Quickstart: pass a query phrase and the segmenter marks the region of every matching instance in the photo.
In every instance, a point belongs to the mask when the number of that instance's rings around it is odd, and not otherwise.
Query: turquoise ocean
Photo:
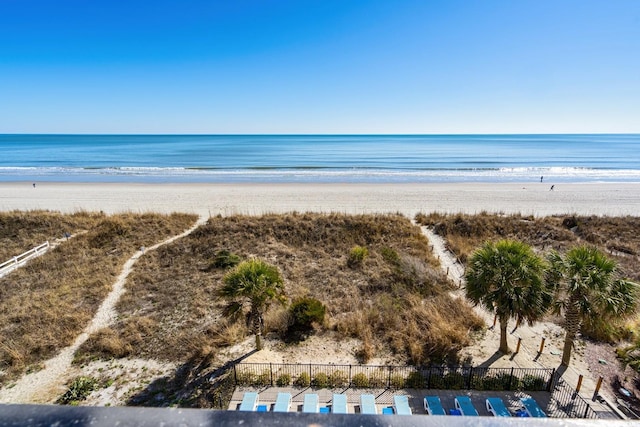
[[[539,181],[541,176],[548,182],[640,182],[640,134],[518,135],[57,135],[21,135],[0,135],[0,181],[113,182],[137,182],[141,183],[186,182],[315,182],[416,183],[441,182],[522,182]]]

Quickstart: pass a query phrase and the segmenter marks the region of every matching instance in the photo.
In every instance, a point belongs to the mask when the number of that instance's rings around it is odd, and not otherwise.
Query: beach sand
[[[123,184],[101,183],[39,183],[34,187],[31,182],[0,183],[0,210],[52,210],[68,213],[82,210],[112,213],[127,211],[136,212],[192,212],[207,216],[240,214],[257,215],[266,213],[301,212],[336,212],[353,214],[399,212],[411,218],[418,212],[467,213],[491,212],[540,216],[564,214],[622,216],[640,214],[640,183],[559,183],[552,191],[548,183],[491,183],[329,184],[297,183],[293,184],[269,183],[199,184]]]

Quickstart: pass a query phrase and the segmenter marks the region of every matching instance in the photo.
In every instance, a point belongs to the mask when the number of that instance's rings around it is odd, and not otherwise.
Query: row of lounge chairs
[[[307,413],[327,413],[348,414],[347,401],[347,396],[343,394],[333,394],[332,399],[331,407],[320,407],[318,394],[305,394],[302,407],[302,412]],[[269,405],[263,405],[259,404],[259,395],[255,392],[245,392],[239,408],[240,411],[246,411],[269,412]],[[394,396],[394,406],[383,408],[382,414],[412,415],[407,396]],[[276,401],[272,408],[272,412],[291,412],[292,406],[292,398],[290,393],[283,392],[279,392],[277,396]],[[374,395],[366,394],[360,395],[360,413],[365,414],[378,414]]]
[[[468,396],[457,396],[454,401],[455,409],[449,410],[449,415],[474,416],[479,416],[478,412]],[[515,416],[522,417],[535,417],[537,418],[546,417],[546,415],[533,398],[521,398],[522,409],[516,411]],[[486,410],[496,417],[510,417],[512,415],[500,397],[490,397],[485,400]],[[447,415],[438,396],[426,396],[424,399],[424,407],[426,412],[430,415]]]
[[[305,394],[302,407],[302,413],[330,413],[345,414],[349,413],[347,406],[347,396],[343,394],[333,394],[330,407],[320,407],[318,394]],[[449,415],[474,416],[480,416],[469,396],[457,396],[454,400],[455,409],[450,409]],[[533,398],[528,397],[519,399],[523,407],[515,412],[515,416],[524,417],[546,417],[546,415]],[[260,405],[258,392],[245,392],[239,410],[246,411],[269,412],[269,405]],[[407,395],[395,395],[393,406],[382,408],[382,414],[412,415]],[[490,397],[485,400],[486,410],[496,417],[508,417],[513,416],[500,397]],[[447,415],[439,396],[426,396],[423,401],[425,411],[430,415]],[[271,412],[291,412],[292,406],[292,397],[290,393],[279,392]],[[360,414],[378,414],[374,395],[363,393],[360,397]]]

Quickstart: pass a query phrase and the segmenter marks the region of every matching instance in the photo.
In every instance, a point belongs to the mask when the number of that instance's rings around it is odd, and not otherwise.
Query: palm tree
[[[596,248],[588,246],[580,246],[572,249],[563,256],[553,251],[548,257],[550,268],[547,273],[546,282],[555,288],[555,311],[560,314],[564,312],[566,332],[562,360],[562,365],[569,366],[575,338],[584,321],[590,318],[623,318],[636,310],[638,296],[638,285],[618,277],[615,261],[610,259]]]
[[[496,243],[488,242],[473,253],[469,261],[465,276],[466,280],[466,297],[476,305],[480,304],[486,309],[496,315],[500,323],[500,344],[499,351],[506,354],[510,352],[507,340],[507,324],[509,319],[514,318],[519,322],[523,320],[532,323],[544,315],[551,303],[552,295],[544,281],[545,262],[535,254],[530,246],[524,243],[510,240],[503,240]]]
[[[284,304],[285,300],[283,280],[277,268],[259,259],[252,259],[239,264],[223,277],[223,287],[219,290],[219,295],[231,301],[225,312],[230,315],[236,315],[241,314],[244,306],[249,305],[248,319],[251,323],[256,337],[256,349],[260,351],[263,347],[262,338],[264,313],[273,300]]]

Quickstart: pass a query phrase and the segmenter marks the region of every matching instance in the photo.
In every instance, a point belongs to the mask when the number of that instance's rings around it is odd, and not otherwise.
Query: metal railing
[[[285,387],[290,386],[328,388],[342,388],[427,389],[458,390],[525,391],[551,391],[555,369],[535,368],[447,367],[437,366],[422,367],[402,366],[340,365],[318,364],[239,363],[233,367],[233,376],[236,386],[276,386]]]
[[[49,241],[46,242],[24,253],[14,257],[11,259],[1,264],[0,265],[0,277],[5,275],[19,267],[31,259],[41,255],[47,251],[50,246]]]
[[[559,376],[554,381],[551,398],[547,410],[548,415],[557,418],[571,418],[594,419],[599,419],[597,412],[592,407],[589,402],[579,395],[580,394]]]

